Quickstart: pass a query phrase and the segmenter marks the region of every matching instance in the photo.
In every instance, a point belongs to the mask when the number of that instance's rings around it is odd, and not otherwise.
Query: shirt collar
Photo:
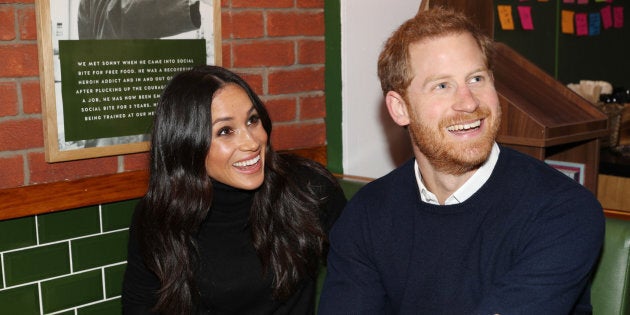
[[[482,187],[489,178],[497,162],[500,150],[496,142],[492,146],[491,152],[486,162],[458,189],[450,196],[445,200],[445,205],[451,205],[461,203],[466,200]],[[439,205],[437,197],[427,189],[422,180],[417,161],[414,162],[414,169],[422,201],[431,204]]]

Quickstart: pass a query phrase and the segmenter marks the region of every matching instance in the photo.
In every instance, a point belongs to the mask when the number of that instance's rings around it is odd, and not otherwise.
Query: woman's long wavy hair
[[[205,159],[211,143],[211,105],[214,94],[228,84],[238,85],[248,94],[270,139],[272,124],[268,113],[260,99],[243,79],[226,69],[216,66],[198,66],[191,70],[176,75],[168,84],[162,94],[156,108],[152,132],[150,155],[150,175],[148,191],[142,199],[134,220],[145,263],[158,277],[161,285],[154,310],[164,314],[189,314],[194,311],[197,297],[195,274],[197,258],[197,248],[195,239],[201,223],[212,208],[213,188],[205,167]],[[250,219],[253,243],[264,269],[273,272],[273,296],[279,299],[287,297],[303,278],[315,276],[323,251],[325,236],[318,219],[318,208],[322,201],[317,199],[309,186],[296,184],[294,173],[297,165],[305,165],[332,179],[324,168],[315,162],[279,154],[273,151],[268,140],[265,162],[265,180],[255,194]]]

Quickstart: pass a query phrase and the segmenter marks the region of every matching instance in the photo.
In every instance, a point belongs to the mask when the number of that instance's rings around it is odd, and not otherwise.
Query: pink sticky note
[[[571,4],[575,3],[575,0],[563,0],[563,3],[567,4]]]
[[[575,16],[575,21],[576,35],[580,36],[584,36],[588,35],[588,21],[587,14],[585,13],[576,13]]]
[[[624,15],[623,10],[624,8],[620,6],[617,6],[613,7],[613,24],[614,28],[623,28],[624,22]]]
[[[608,28],[612,27],[613,23],[612,13],[612,9],[610,5],[603,7],[600,11],[601,16],[602,20],[602,24],[604,29],[608,29]]]
[[[588,0],[577,0],[578,5],[579,4],[584,4],[582,5],[587,4],[588,4]]]
[[[518,10],[522,28],[525,30],[532,30],[535,28],[534,27],[531,14],[531,7],[527,6],[518,6]]]

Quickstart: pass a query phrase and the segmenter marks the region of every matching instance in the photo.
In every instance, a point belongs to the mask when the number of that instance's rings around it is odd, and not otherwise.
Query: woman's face
[[[256,189],[262,185],[264,178],[264,167],[266,147],[268,137],[256,110],[247,94],[239,85],[229,84],[216,92],[211,104],[212,126],[212,139],[205,163],[206,171],[211,178],[222,183],[239,189],[252,190]]]

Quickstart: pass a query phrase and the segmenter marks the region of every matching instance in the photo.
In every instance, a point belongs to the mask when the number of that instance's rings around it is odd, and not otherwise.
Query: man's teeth
[[[469,124],[464,124],[454,125],[447,128],[448,131],[459,131],[466,130],[474,128],[479,127],[481,122],[482,121],[478,120],[474,122]]]
[[[237,167],[243,167],[250,166],[256,163],[260,160],[260,155],[259,155],[254,158],[249,160],[234,163],[233,165]]]

